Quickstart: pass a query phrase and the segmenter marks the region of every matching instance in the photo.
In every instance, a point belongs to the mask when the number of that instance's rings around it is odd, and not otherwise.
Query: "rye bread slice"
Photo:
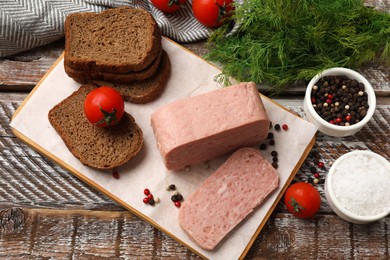
[[[85,81],[94,80],[99,80],[108,81],[114,83],[125,84],[134,81],[138,81],[147,79],[153,76],[156,72],[159,66],[161,59],[161,50],[160,53],[154,61],[146,68],[144,70],[126,73],[125,74],[113,73],[105,73],[105,72],[89,70],[89,71],[75,69],[65,63],[64,64],[64,68],[67,75],[72,78],[84,79]]]
[[[110,169],[125,164],[139,152],[143,145],[143,133],[140,127],[136,123],[133,117],[129,114],[125,112],[122,118],[117,125],[106,128],[100,128],[93,125],[87,120],[83,110],[85,97],[92,90],[97,86],[92,84],[88,84],[82,86],[61,102],[52,108],[49,112],[48,117],[51,124],[60,136],[72,154],[80,160],[85,165],[99,169]]]
[[[144,104],[152,101],[158,98],[163,92],[169,79],[171,70],[171,65],[170,60],[168,54],[164,51],[162,51],[161,60],[159,67],[155,74],[150,78],[146,80],[140,81],[136,81],[126,84],[115,84],[111,82],[95,80],[90,81],[82,78],[75,78],[73,79],[82,84],[91,83],[100,86],[110,86],[116,89],[122,96],[124,100],[133,103]]]
[[[127,7],[123,6],[117,8],[109,9],[100,13],[76,13],[68,15],[65,21],[65,63],[73,68],[87,71],[92,70],[101,71],[107,73],[126,73],[143,70],[156,59],[161,49],[161,33],[157,24],[151,14],[142,9]]]

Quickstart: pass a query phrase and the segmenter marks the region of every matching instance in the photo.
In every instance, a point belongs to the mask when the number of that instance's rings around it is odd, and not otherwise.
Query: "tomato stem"
[[[300,205],[293,197],[291,197],[290,204],[292,206],[295,213],[299,213],[301,211],[306,209]]]
[[[100,107],[99,107],[104,117],[94,125],[98,125],[98,126],[105,123],[108,127],[109,126],[116,124],[118,122],[118,118],[116,116],[116,110],[114,107],[113,110],[110,112],[106,111]]]
[[[169,8],[170,7],[175,5],[179,5],[180,6],[181,5],[179,0],[169,0],[168,3]]]
[[[219,4],[216,0],[214,0],[214,2],[218,7],[218,22],[221,22],[224,17],[226,16],[227,12],[227,8],[226,1],[223,2],[223,5]]]

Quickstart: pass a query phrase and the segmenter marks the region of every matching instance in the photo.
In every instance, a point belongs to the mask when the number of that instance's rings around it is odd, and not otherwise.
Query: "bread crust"
[[[64,58],[66,64],[74,69],[79,69],[85,71],[99,71],[107,73],[128,73],[131,71],[139,71],[143,70],[151,64],[157,57],[161,49],[161,32],[154,18],[145,10],[123,6],[117,8],[109,9],[100,13],[76,13],[68,15],[65,21],[65,53]],[[120,56],[117,60],[112,58]]]
[[[103,85],[112,87],[118,91],[122,96],[124,100],[132,103],[143,104],[150,102],[158,98],[164,91],[170,76],[171,70],[171,65],[170,60],[168,54],[164,51],[162,51],[161,60],[159,67],[155,74],[151,77],[145,80],[141,81],[137,81],[131,82],[124,84],[116,84],[111,82],[99,80],[94,80],[90,81],[83,78],[75,78],[73,79],[82,84],[86,84],[88,82],[101,86]]]
[[[117,73],[107,73],[99,71],[95,71],[91,70],[87,71],[75,69],[70,66],[64,61],[64,68],[67,75],[72,78],[81,79],[85,82],[95,80],[100,80],[115,83],[123,84],[134,81],[138,81],[147,79],[151,77],[155,74],[159,67],[161,59],[161,50],[156,59],[146,68],[144,70],[126,73],[125,74]]]

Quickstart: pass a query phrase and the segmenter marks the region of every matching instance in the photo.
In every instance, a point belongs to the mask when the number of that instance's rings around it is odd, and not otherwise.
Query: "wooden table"
[[[30,91],[37,83],[63,51],[63,39],[58,42],[4,59],[0,59],[0,146],[0,258],[15,259],[83,259],[87,258],[126,259],[195,259],[199,257],[166,235],[132,214],[99,192],[90,187],[48,159],[42,156],[27,146],[14,136],[9,125],[12,115]],[[331,163],[341,155],[349,151],[359,149],[368,149],[380,154],[390,161],[390,68],[382,64],[375,62],[359,70],[373,85],[376,91],[378,104],[374,117],[365,128],[352,137],[334,138],[319,134],[313,149],[319,152],[322,160],[325,164],[325,169],[320,171],[320,183],[316,186],[322,195],[322,205],[319,213],[312,220],[301,220],[289,214],[282,203],[278,205],[247,255],[246,259],[285,259],[289,258],[306,259],[390,259],[390,216],[370,225],[355,225],[342,220],[329,207],[324,196],[323,181]],[[301,85],[275,100],[303,117],[302,105],[304,85]],[[311,177],[310,168],[315,162],[314,154],[310,154],[297,174],[295,181],[306,181]],[[203,42],[183,45],[199,55],[207,52]],[[382,6],[389,7],[390,3],[380,1]]]

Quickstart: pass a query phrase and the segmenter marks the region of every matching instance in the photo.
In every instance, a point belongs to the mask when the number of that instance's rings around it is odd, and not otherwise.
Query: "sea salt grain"
[[[364,154],[358,154],[355,156],[347,157],[339,163],[337,168],[332,174],[332,183],[333,191],[337,199],[345,209],[357,215],[364,216],[373,216],[385,212],[390,212],[390,171],[379,158]]]

